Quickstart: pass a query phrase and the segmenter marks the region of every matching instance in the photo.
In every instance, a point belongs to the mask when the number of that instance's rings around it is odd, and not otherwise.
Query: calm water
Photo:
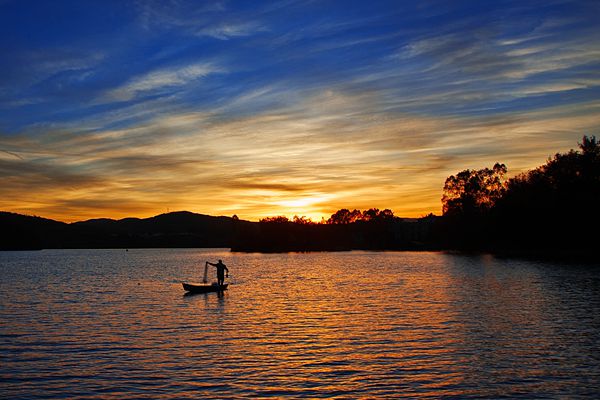
[[[0,252],[0,398],[154,398],[325,397],[360,398],[409,397],[597,397],[600,393],[600,268],[591,266],[564,265],[436,253],[379,253],[361,252],[263,255],[229,253],[226,249],[148,250],[50,250],[35,252]],[[222,258],[230,268],[232,285],[222,297],[213,293],[184,297],[180,280],[201,280],[204,261]]]

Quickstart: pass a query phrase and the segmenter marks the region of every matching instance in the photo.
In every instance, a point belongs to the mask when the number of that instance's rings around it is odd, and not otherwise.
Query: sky
[[[575,148],[583,136],[600,134],[600,1],[434,1],[176,1],[50,1],[0,0],[0,210],[40,216],[68,222],[93,218],[147,217],[170,211],[181,210],[253,220],[276,215],[303,215],[318,221],[340,209],[390,208],[401,218],[440,214],[444,179],[460,170],[490,167],[496,162],[506,163],[510,177],[543,164],[553,154]]]

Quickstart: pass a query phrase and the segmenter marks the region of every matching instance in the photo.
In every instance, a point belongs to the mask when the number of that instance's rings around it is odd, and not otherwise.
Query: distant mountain
[[[0,250],[40,249],[46,247],[57,238],[64,236],[68,228],[68,224],[35,216],[27,216],[14,213],[4,212],[0,212]]]
[[[147,247],[231,247],[234,222],[238,224],[252,224],[251,222],[235,220],[229,217],[216,217],[183,211],[158,215],[150,218],[127,218],[119,220],[107,219],[93,219],[69,224],[39,217],[29,216],[6,212],[0,212],[0,250],[38,249],[47,248],[124,248]]]

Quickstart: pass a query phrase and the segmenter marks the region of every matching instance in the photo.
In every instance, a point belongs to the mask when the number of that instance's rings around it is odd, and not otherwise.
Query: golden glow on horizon
[[[365,94],[353,97],[329,92],[310,97],[278,115],[260,115],[231,120],[211,119],[210,113],[189,113],[159,117],[147,125],[132,128],[92,133],[50,132],[33,137],[15,136],[6,138],[0,160],[11,173],[3,182],[0,210],[36,215],[68,222],[91,218],[148,217],[169,211],[186,210],[203,214],[232,216],[254,221],[267,216],[306,216],[317,222],[342,208],[389,208],[400,217],[415,217],[441,212],[441,193],[445,177],[467,168],[481,168],[499,161],[508,164],[510,175],[541,165],[549,155],[576,147],[582,135],[600,126],[600,103],[557,108],[503,117],[457,118],[389,114],[373,118],[363,108],[369,97]]]

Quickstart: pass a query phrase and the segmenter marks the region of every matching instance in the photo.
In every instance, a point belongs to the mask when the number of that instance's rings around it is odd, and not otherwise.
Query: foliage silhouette
[[[600,202],[600,146],[595,137],[584,136],[578,151],[572,150],[564,154],[558,153],[548,160],[544,165],[505,181],[506,167],[502,164],[496,164],[493,168],[474,171],[464,170],[446,180],[442,200],[444,213],[434,235],[445,248],[488,251],[509,254],[597,258],[593,233],[600,222],[597,207]]]
[[[261,219],[258,225],[237,230],[231,250],[238,251],[282,252],[291,251],[330,251],[359,249],[372,250],[433,249],[433,243],[429,235],[437,217],[430,217],[414,220],[404,220],[394,216],[393,212],[388,209],[380,210],[375,207],[364,211],[341,209],[332,214],[328,220],[321,223],[315,223],[304,216],[300,217],[294,216],[292,221],[283,216],[269,217]]]
[[[286,223],[290,222],[288,218],[284,216],[276,216],[274,217],[266,217],[262,219],[259,220],[260,223]]]
[[[442,205],[443,215],[461,214],[466,215],[473,215],[488,211],[493,207],[498,199],[502,197],[506,189],[504,178],[507,172],[507,167],[503,164],[497,163],[491,168],[486,168],[479,170],[465,170],[458,173],[447,178],[444,185],[444,193],[442,199]]]
[[[310,225],[315,224],[311,219],[306,217],[307,216],[302,216],[300,217],[296,215],[294,215],[293,219],[293,223],[303,225]]]
[[[355,210],[351,211],[347,209],[341,209],[332,214],[331,216],[327,221],[328,224],[348,224],[353,223],[362,218],[362,214],[359,210]]]
[[[360,210],[355,209],[351,211],[347,209],[341,209],[332,215],[327,221],[328,224],[351,224],[357,222],[361,222],[391,220],[395,218],[393,211],[386,209],[382,211],[376,208],[372,208],[361,212]]]
[[[490,217],[490,222],[496,229],[496,240],[500,246],[513,250],[521,250],[526,247],[538,252],[543,251],[566,254],[583,254],[592,255],[595,251],[595,232],[600,221],[597,208],[600,203],[600,145],[594,136],[584,136],[579,146],[580,151],[572,150],[563,154],[557,153],[543,165],[528,172],[517,176],[508,181],[505,195],[499,200]]]

